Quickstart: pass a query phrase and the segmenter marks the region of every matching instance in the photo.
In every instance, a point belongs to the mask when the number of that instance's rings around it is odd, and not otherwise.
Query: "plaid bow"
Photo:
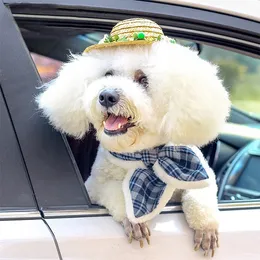
[[[191,148],[186,146],[160,146],[152,149],[133,153],[122,153],[124,154],[109,152],[118,159],[126,161],[142,161],[144,165],[144,168],[138,168],[134,170],[127,184],[131,199],[131,207],[133,207],[133,213],[135,218],[140,218],[153,212],[157,208],[164,193],[167,187],[168,186],[172,187],[172,193],[175,188],[182,188],[180,187],[175,187],[184,182],[189,183],[203,181],[209,179],[206,171],[202,165],[199,158]],[[166,205],[162,205],[160,207],[162,208]],[[169,201],[167,200],[165,204]]]

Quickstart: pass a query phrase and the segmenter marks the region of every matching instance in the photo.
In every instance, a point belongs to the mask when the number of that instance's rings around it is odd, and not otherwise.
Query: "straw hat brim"
[[[121,46],[125,46],[142,45],[149,45],[155,42],[153,41],[141,40],[138,40],[134,41],[129,41],[115,42],[105,43],[97,44],[90,46],[85,49],[83,53],[87,53],[91,51],[96,49],[111,48]]]

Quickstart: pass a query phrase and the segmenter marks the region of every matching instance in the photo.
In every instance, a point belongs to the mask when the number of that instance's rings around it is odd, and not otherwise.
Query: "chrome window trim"
[[[52,218],[87,217],[110,216],[107,209],[99,207],[101,208],[91,208],[84,210],[47,210],[44,214],[44,218]],[[225,210],[237,210],[260,209],[260,201],[244,202],[230,202],[218,203],[218,207],[220,211]],[[13,212],[12,211],[8,212],[0,212],[0,220],[25,219],[37,219],[41,218],[40,212],[34,211],[17,211]],[[181,205],[170,205],[172,206],[167,206],[163,209],[162,213],[171,213],[182,212],[182,208]]]
[[[89,208],[91,209],[83,210],[50,210],[45,212],[45,217],[48,218],[69,217],[81,217],[87,216],[85,217],[98,216],[102,216],[106,215],[109,216],[108,210],[104,208]],[[260,209],[260,201],[253,201],[251,202],[235,202],[219,203],[218,206],[219,210],[232,210],[253,209]],[[162,213],[167,213],[182,212],[182,208],[181,205],[173,205],[169,206],[166,206],[162,211]]]
[[[0,221],[5,220],[23,219],[40,219],[41,217],[41,215],[39,211],[23,210],[19,211],[0,211]]]
[[[108,210],[104,208],[89,208],[91,209],[83,210],[50,210],[45,212],[45,218],[66,217],[70,217],[89,216],[87,217],[94,216],[109,215]],[[229,202],[219,203],[218,206],[219,210],[232,210],[253,209],[260,209],[260,201],[253,201],[251,202]],[[167,213],[182,212],[182,208],[181,205],[173,205],[169,206],[166,206],[162,211],[162,213]]]

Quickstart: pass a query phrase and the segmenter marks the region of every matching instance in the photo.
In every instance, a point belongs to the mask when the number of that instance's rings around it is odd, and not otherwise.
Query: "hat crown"
[[[156,23],[150,20],[141,18],[132,18],[128,19],[118,22],[113,28],[109,35],[104,35],[103,39],[98,42],[100,43],[87,47],[84,52],[84,54],[94,49],[109,48],[119,46],[145,45],[155,43],[153,42],[164,40],[173,43],[176,41],[165,36],[160,26]]]
[[[130,41],[135,39],[134,38],[140,33],[144,33],[143,34],[146,40],[155,40],[159,37],[164,35],[162,30],[160,26],[156,23],[152,21],[147,19],[137,18],[131,18],[133,19],[128,19],[121,21],[114,26],[110,34],[111,37],[125,38]]]

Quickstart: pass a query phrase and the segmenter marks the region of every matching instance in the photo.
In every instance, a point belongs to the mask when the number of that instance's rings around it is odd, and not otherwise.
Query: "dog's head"
[[[69,63],[65,64],[54,81],[50,82],[44,92],[37,97],[38,104],[53,125],[59,130],[80,139],[89,130],[89,123],[93,124],[97,132],[97,137],[103,146],[110,151],[123,152],[131,152],[152,147],[169,142],[176,144],[202,145],[207,143],[216,137],[224,123],[229,112],[230,103],[228,95],[217,75],[217,68],[208,62],[204,61],[194,52],[185,47],[162,40],[149,45],[118,47],[95,50],[80,56],[73,57]]]

